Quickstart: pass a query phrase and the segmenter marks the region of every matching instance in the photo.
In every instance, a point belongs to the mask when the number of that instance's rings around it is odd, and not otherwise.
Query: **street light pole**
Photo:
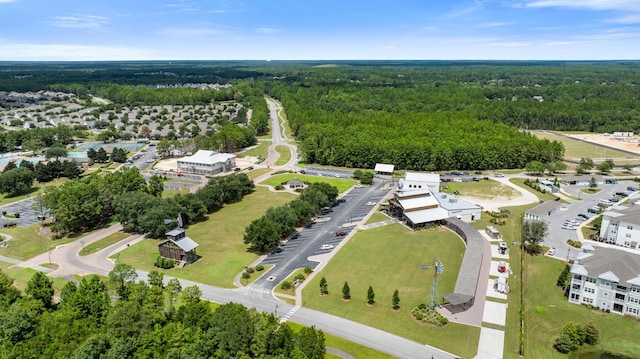
[[[51,265],[52,264],[51,259],[51,250],[49,253],[49,264]]]

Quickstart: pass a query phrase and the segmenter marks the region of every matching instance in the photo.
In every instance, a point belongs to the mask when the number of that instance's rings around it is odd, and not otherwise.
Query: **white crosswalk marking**
[[[280,319],[280,323],[283,323],[290,319],[300,307],[301,306],[294,306],[289,312]]]
[[[251,291],[264,294],[270,294],[271,292],[270,290],[257,287],[251,286],[247,286],[249,287],[245,287],[245,289]]]

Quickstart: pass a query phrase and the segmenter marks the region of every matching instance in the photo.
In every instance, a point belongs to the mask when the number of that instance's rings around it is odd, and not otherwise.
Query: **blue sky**
[[[0,60],[218,60],[251,59],[266,60],[407,59],[429,60],[449,59],[556,60],[640,59],[640,0],[300,0],[0,0]]]

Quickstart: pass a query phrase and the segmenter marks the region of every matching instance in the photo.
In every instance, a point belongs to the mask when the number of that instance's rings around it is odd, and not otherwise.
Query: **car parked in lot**
[[[349,233],[345,231],[338,231],[334,234],[336,234],[336,236],[341,237],[345,236]]]
[[[506,262],[502,261],[501,260],[498,264],[498,268],[497,268],[500,273],[504,273],[506,270],[507,265]]]
[[[322,250],[329,250],[334,248],[334,246],[330,244],[324,244],[319,248]]]
[[[555,247],[553,247],[546,253],[550,256],[552,256],[556,254],[556,250]]]
[[[282,252],[284,249],[280,247],[277,247],[269,253],[272,255],[277,254]]]

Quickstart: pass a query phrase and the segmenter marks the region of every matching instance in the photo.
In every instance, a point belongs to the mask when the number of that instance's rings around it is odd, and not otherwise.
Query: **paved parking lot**
[[[302,170],[307,174],[314,175],[329,177],[335,177],[339,176],[341,178],[349,178],[353,176],[354,171],[350,170],[333,169],[317,167],[306,167]]]
[[[608,199],[614,196],[616,192],[626,191],[627,187],[632,186],[638,187],[637,183],[630,181],[620,181],[615,184],[604,184],[597,187],[601,190],[594,194],[587,194],[579,191],[587,187],[579,185],[562,185],[561,189],[565,192],[575,197],[580,198],[580,200],[566,200],[571,203],[563,203],[560,211],[547,220],[548,226],[548,233],[544,240],[544,245],[550,247],[556,248],[555,257],[565,259],[571,258],[575,259],[579,251],[566,245],[567,239],[578,240],[578,230],[562,229],[562,227],[566,220],[576,220],[577,214],[584,214],[591,218],[597,215],[587,212],[589,208],[596,206],[601,199]]]
[[[29,198],[24,200],[6,205],[0,207],[0,211],[5,211],[9,214],[14,214],[19,213],[19,218],[10,218],[4,216],[0,217],[0,226],[10,222],[15,223],[19,226],[24,227],[40,222],[40,221],[37,217],[41,214],[36,212],[33,208],[34,198]]]
[[[378,179],[374,185],[359,188],[355,187],[341,198],[342,202],[334,204],[328,212],[318,216],[315,222],[309,224],[280,246],[281,250],[270,253],[262,260],[261,265],[275,264],[276,268],[271,271],[272,276],[258,280],[253,284],[271,290],[296,269],[307,267],[316,268],[318,262],[309,260],[310,257],[330,253],[335,250],[366,216],[371,211],[378,207],[366,204],[372,202],[377,204],[390,190],[390,186],[384,186],[385,181]],[[324,245],[333,246],[327,249],[320,249]],[[345,232],[344,235],[336,235],[336,232]]]

